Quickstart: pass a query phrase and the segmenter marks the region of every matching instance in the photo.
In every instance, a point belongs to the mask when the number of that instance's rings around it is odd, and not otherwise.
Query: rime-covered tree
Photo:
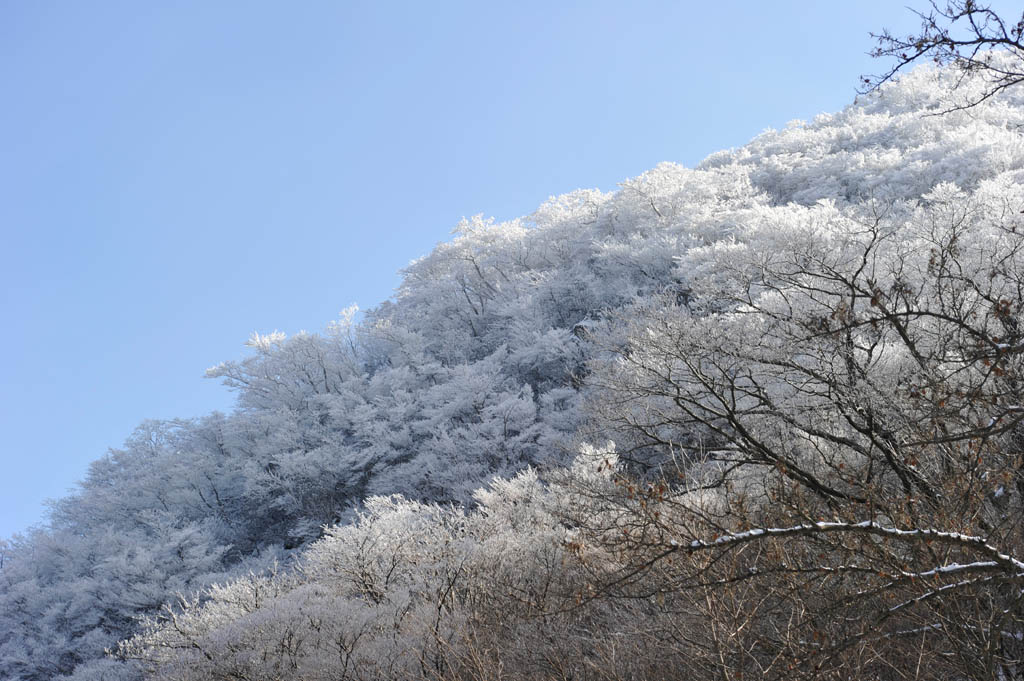
[[[325,451],[323,476],[308,476],[307,488],[333,479],[332,456],[359,463],[359,493],[381,494],[303,554],[297,569],[242,578],[172,607],[120,650],[159,678],[509,678],[882,678],[1013,678],[1021,670],[1021,479],[1022,265],[1022,94],[1010,88],[965,111],[934,116],[952,85],[981,92],[986,85],[950,69],[910,73],[841,112],[764,134],[740,149],[714,155],[692,170],[667,163],[624,183],[617,193],[579,192],[547,202],[527,224],[464,223],[453,241],[411,266],[401,293],[355,329],[358,368],[335,386],[318,373],[321,337],[273,338],[250,361],[218,370],[243,391],[239,424],[267,423],[248,443],[280,525],[270,536],[302,537],[314,516],[291,489],[310,455]],[[558,438],[581,423],[581,401],[590,417],[578,437],[615,438],[617,452],[588,450],[572,467],[514,474],[520,464],[558,461]],[[467,510],[430,503],[468,497],[470,475],[502,472]]]
[[[692,169],[666,162],[606,193],[585,189],[549,199],[531,215],[501,224],[476,217],[459,222],[452,238],[406,268],[396,296],[356,318],[351,308],[321,333],[253,334],[247,355],[209,370],[238,394],[234,411],[191,420],[146,422],[121,446],[95,462],[75,493],[55,503],[45,525],[0,546],[0,677],[23,680],[137,678],[141,668],[104,657],[104,650],[139,633],[139,616],[151,623],[125,650],[171,678],[377,676],[488,678],[516,668],[528,677],[649,677],[668,669],[702,678],[727,672],[794,674],[823,659],[838,673],[876,673],[839,650],[829,658],[813,626],[832,595],[865,586],[842,620],[855,649],[887,659],[901,650],[902,621],[923,650],[957,629],[950,651],[1016,674],[1017,617],[1020,436],[1020,188],[1024,180],[1024,94],[990,79],[1018,68],[1019,49],[970,54],[988,69],[921,69],[881,85],[842,111],[764,133],[741,148],[714,154]],[[622,464],[607,449],[572,463],[582,443],[615,440]],[[956,53],[933,21],[932,53],[952,62]],[[877,616],[888,595],[914,600],[883,622]],[[985,605],[971,614],[956,613],[953,593]],[[989,16],[979,5],[963,3],[958,21]],[[976,25],[983,36],[1019,29],[991,22]],[[882,638],[855,635],[875,623]],[[972,109],[950,107],[952,90]],[[952,662],[928,673],[961,673]],[[813,617],[786,619],[797,605]]]

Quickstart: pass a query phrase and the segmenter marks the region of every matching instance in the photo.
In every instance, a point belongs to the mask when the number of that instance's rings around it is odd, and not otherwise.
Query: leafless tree
[[[723,284],[705,284],[717,308],[709,314],[667,304],[640,308],[623,318],[633,342],[594,375],[615,398],[598,407],[603,420],[618,423],[625,442],[662,450],[672,476],[645,485],[626,481],[618,534],[591,522],[592,535],[614,544],[613,555],[632,557],[605,585],[607,595],[638,599],[663,594],[701,594],[707,617],[702,648],[730,678],[1018,678],[1024,671],[1024,571],[1022,433],[1024,381],[1024,243],[1020,236],[1022,206],[943,190],[911,214],[887,209],[846,217],[834,214],[809,233],[794,232],[787,246],[729,251],[710,267]]]
[[[963,77],[972,74],[984,75],[985,87],[951,105],[947,110],[970,108],[1008,88],[1024,82],[1024,13],[1019,17],[1001,17],[985,3],[974,0],[950,0],[942,5],[932,0],[930,10],[915,13],[922,19],[919,33],[906,36],[896,35],[887,30],[872,35],[879,43],[871,53],[873,57],[893,60],[893,65],[881,74],[862,77],[862,92],[870,92],[891,80],[908,67],[929,61],[939,65],[953,64],[960,69]]]

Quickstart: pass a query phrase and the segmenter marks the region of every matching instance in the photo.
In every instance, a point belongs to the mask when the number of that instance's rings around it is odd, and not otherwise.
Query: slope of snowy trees
[[[712,155],[693,170],[665,163],[609,192],[579,191],[549,200],[531,216],[498,225],[476,217],[458,224],[453,238],[407,268],[396,296],[354,323],[351,309],[319,334],[253,336],[249,356],[209,370],[239,394],[236,411],[193,420],[144,423],[120,449],[95,462],[76,493],[56,503],[45,526],[0,544],[0,678],[160,679],[591,678],[885,677],[926,656],[919,678],[985,678],[1022,673],[1022,456],[1024,330],[1018,323],[1024,297],[1024,94],[1011,88],[971,109],[944,113],[955,71],[919,70],[832,115],[765,133],[741,148]]]

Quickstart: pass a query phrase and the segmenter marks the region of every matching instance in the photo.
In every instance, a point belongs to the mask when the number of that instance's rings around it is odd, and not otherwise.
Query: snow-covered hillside
[[[1013,401],[1020,341],[1014,334],[1024,270],[1016,231],[1024,204],[1024,89],[1011,89],[971,109],[938,114],[956,73],[921,69],[838,112],[762,134],[742,148],[716,153],[691,170],[666,162],[608,192],[582,190],[548,200],[532,215],[500,225],[476,216],[458,223],[451,239],[407,267],[397,295],[354,322],[352,309],[319,334],[253,336],[250,355],[209,370],[239,394],[235,411],[191,420],[143,423],[121,448],[96,461],[77,492],[55,503],[47,526],[0,545],[0,677],[18,680],[136,678],[143,667],[103,655],[141,630],[137,616],[157,616],[163,604],[252,572],[256,575],[206,593],[211,605],[191,604],[178,624],[156,624],[124,650],[171,678],[342,678],[341,664],[355,677],[448,675],[451,650],[471,679],[468,641],[478,634],[493,644],[530,634],[539,648],[563,626],[584,627],[596,638],[567,637],[550,656],[615,655],[600,634],[633,617],[668,622],[645,582],[624,610],[571,608],[588,583],[622,569],[621,545],[610,541],[589,553],[581,543],[620,529],[637,557],[672,551],[665,519],[697,505],[717,534],[735,530],[723,490],[771,496],[802,475],[830,521],[861,521],[836,500],[864,500],[888,485],[917,500],[933,493],[955,507],[942,476],[960,467],[928,460],[919,432],[929,417],[950,443],[982,441],[977,452],[1013,447],[1020,402]],[[653,479],[668,461],[674,474],[717,484],[656,520],[637,509],[632,488],[620,506],[593,505],[622,491],[626,474]],[[322,628],[301,652],[275,653],[272,673],[253,658],[309,626]],[[966,533],[1002,527],[998,511],[987,509],[958,527],[936,521],[942,531]],[[972,555],[980,578],[1002,568],[1010,546]],[[631,655],[658,651],[636,619],[628,630]],[[781,504],[774,521],[798,525],[808,506]],[[1013,480],[1000,478],[999,509],[1019,507]],[[502,625],[470,615],[503,608],[524,618]],[[888,445],[893,474],[864,473]],[[498,606],[482,593],[485,576],[505,584]],[[916,511],[887,509],[885,523],[912,525]],[[675,531],[695,542],[706,536],[679,514]],[[639,516],[657,537],[636,538],[623,528]],[[824,340],[851,328],[849,357]],[[788,459],[755,454],[753,429],[764,452],[786,449]],[[1005,462],[988,471],[985,486],[1014,467]],[[735,401],[715,406],[729,380]],[[904,406],[912,390],[931,401]],[[665,645],[665,659],[693,655]],[[708,612],[731,607],[707,597]],[[991,370],[975,376],[975,359]],[[739,346],[765,338],[755,351]]]

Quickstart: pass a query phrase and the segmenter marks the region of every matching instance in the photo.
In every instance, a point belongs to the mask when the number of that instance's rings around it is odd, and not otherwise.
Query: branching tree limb
[[[952,64],[962,70],[957,86],[963,82],[963,77],[973,73],[984,76],[985,87],[949,107],[946,111],[970,108],[1024,81],[1024,13],[1019,17],[1001,17],[986,4],[975,0],[950,0],[943,5],[933,0],[927,12],[915,12],[922,21],[920,30],[916,35],[898,36],[887,30],[871,36],[878,41],[878,46],[870,53],[873,57],[893,60],[893,65],[881,74],[862,77],[862,93],[874,91],[909,67],[926,62],[942,65]]]

